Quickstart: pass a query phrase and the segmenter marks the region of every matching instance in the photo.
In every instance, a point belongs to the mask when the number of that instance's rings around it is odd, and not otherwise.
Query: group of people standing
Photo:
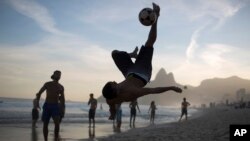
[[[32,127],[36,127],[36,123],[39,117],[39,110],[41,110],[40,106],[39,105],[39,101],[42,93],[45,91],[47,92],[45,102],[42,109],[43,109],[42,115],[43,127],[43,132],[45,141],[47,141],[48,135],[48,127],[50,119],[51,118],[53,119],[55,126],[54,131],[56,140],[58,137],[59,132],[60,128],[60,124],[65,113],[65,105],[64,88],[59,82],[59,81],[61,77],[61,72],[57,70],[55,70],[51,77],[52,81],[46,82],[39,91],[36,95],[36,97],[33,101],[32,118]],[[95,115],[97,107],[97,99],[94,98],[94,94],[92,92],[89,99],[88,104],[90,107],[88,115],[89,115],[89,127],[95,127]],[[140,113],[141,112],[139,107],[138,104],[137,100],[132,100],[129,105],[130,111],[130,127],[135,127],[135,122],[137,114],[137,109]],[[115,117],[116,123],[116,128],[119,129],[121,128],[122,120],[122,111],[121,104],[116,104],[116,113]],[[150,124],[154,124],[155,114],[157,108],[154,101],[152,101],[149,108],[148,113],[150,113]],[[190,104],[186,101],[186,98],[184,98],[182,104],[182,113],[180,119],[181,121],[182,116],[185,115],[187,120],[187,108]],[[102,106],[101,104],[101,108],[102,110]]]

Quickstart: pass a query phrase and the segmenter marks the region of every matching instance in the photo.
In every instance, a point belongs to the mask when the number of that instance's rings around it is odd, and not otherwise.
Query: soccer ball
[[[141,23],[142,24],[145,26],[149,26],[153,24],[156,20],[157,16],[156,18],[156,13],[152,10],[154,9],[149,8],[145,8],[141,10],[139,14],[139,20]]]

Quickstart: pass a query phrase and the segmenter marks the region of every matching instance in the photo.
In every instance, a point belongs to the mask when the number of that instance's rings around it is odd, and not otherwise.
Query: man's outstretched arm
[[[150,94],[157,94],[162,93],[167,91],[172,90],[178,93],[181,93],[182,91],[183,90],[178,87],[172,86],[168,87],[163,87],[149,88],[143,88],[140,90],[139,90],[137,94],[138,94],[138,98],[139,97]]]

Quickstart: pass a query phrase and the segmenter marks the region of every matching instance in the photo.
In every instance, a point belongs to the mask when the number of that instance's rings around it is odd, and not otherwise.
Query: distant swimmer
[[[106,100],[106,101],[110,108],[110,115],[109,119],[113,121],[115,114],[115,104],[120,104],[123,102],[130,102],[135,100],[140,97],[151,94],[157,94],[162,93],[166,91],[172,90],[176,92],[181,93],[183,90],[175,86],[164,87],[148,88],[143,87],[149,82],[151,78],[152,68],[153,46],[156,40],[157,36],[157,24],[158,18],[160,14],[160,7],[153,2],[153,9],[157,16],[155,23],[151,27],[146,43],[141,48],[138,55],[138,47],[136,47],[134,51],[130,53],[124,51],[120,51],[116,50],[112,51],[112,57],[115,63],[118,68],[122,73],[125,78],[125,80],[119,83],[113,81],[107,82],[103,88],[102,93]],[[136,58],[134,63],[131,58]]]
[[[91,127],[91,119],[93,122],[93,127],[95,127],[95,114],[97,106],[97,101],[94,97],[94,94],[91,93],[90,96],[90,98],[88,102],[88,105],[90,105],[89,114],[89,127]]]
[[[56,70],[51,77],[51,78],[53,81],[46,82],[42,87],[38,93],[37,92],[36,97],[38,105],[39,105],[39,101],[42,93],[46,90],[46,97],[45,102],[43,106],[42,120],[44,124],[43,125],[43,132],[45,141],[47,141],[48,137],[48,127],[51,116],[53,120],[55,125],[54,131],[55,135],[55,140],[57,140],[59,139],[60,121],[60,111],[59,100],[61,105],[65,110],[65,105],[64,88],[59,82],[59,81],[61,77],[61,72],[57,70]],[[60,96],[60,101],[59,99]]]
[[[187,109],[189,105],[190,107],[190,103],[186,101],[186,98],[183,98],[183,102],[181,104],[181,115],[179,120],[180,122],[184,114],[186,119],[187,121],[187,116],[188,114]]]
[[[150,124],[154,124],[154,119],[155,119],[155,112],[157,109],[156,105],[156,106],[154,101],[152,101],[149,108],[149,111],[148,112],[150,112]],[[150,112],[151,111],[151,112]]]
[[[137,100],[135,100],[131,102],[129,106],[130,108],[130,128],[132,126],[131,123],[132,119],[133,121],[133,127],[135,127],[135,121],[137,112],[136,108],[137,108],[139,112],[140,112],[140,111]]]

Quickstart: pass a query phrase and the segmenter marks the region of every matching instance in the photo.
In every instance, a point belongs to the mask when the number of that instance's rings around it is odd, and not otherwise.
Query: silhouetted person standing
[[[183,98],[183,101],[181,105],[181,113],[182,111],[181,116],[179,120],[180,122],[183,116],[184,114],[187,121],[187,116],[188,114],[187,109],[189,105],[190,107],[190,103],[186,101],[186,98]]]
[[[40,107],[39,106],[36,97],[33,101],[32,117],[32,127],[35,128],[36,126],[37,121],[39,117],[39,111]]]
[[[151,110],[150,117],[150,124],[154,124],[155,114],[155,112],[157,109],[154,101],[152,101],[150,105],[149,111],[147,112],[150,112]]]
[[[39,101],[42,93],[46,90],[46,97],[45,102],[43,106],[42,120],[43,122],[43,132],[45,141],[47,141],[48,137],[48,127],[51,116],[53,120],[55,125],[54,131],[55,135],[55,140],[59,140],[60,121],[60,112],[59,101],[59,97],[61,97],[61,100],[60,100],[63,107],[65,107],[65,106],[64,87],[59,83],[59,81],[61,77],[61,72],[57,70],[56,70],[51,77],[51,78],[53,81],[46,82],[42,87],[38,93],[36,95],[37,101],[39,106]]]
[[[90,94],[90,98],[88,102],[88,105],[90,105],[89,114],[89,127],[91,127],[91,119],[93,122],[93,127],[95,127],[95,114],[97,106],[97,101],[94,97],[92,93]]]
[[[133,119],[133,127],[135,127],[135,121],[137,112],[136,109],[137,108],[139,112],[140,112],[140,111],[137,100],[135,100],[131,102],[129,106],[130,108],[130,128],[131,126],[131,122]]]

